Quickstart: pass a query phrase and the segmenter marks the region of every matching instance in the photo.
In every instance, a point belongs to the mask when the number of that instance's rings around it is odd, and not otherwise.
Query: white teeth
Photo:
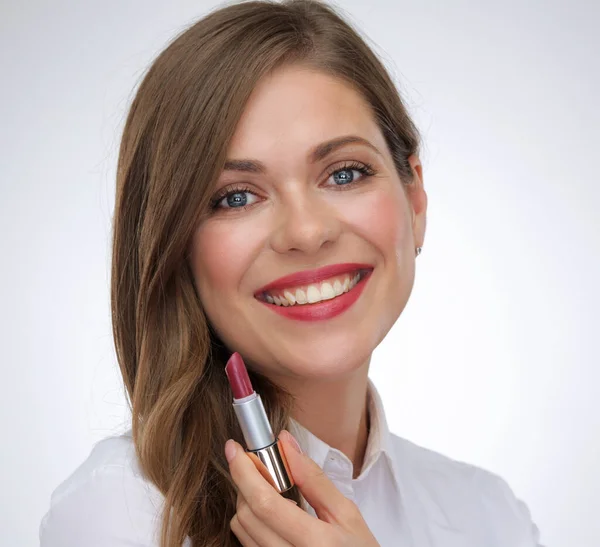
[[[338,296],[344,292],[343,287],[339,280],[337,279],[336,279],[333,285],[333,289],[336,297],[337,296]]]
[[[302,289],[297,289],[295,294],[296,302],[299,304],[305,304],[307,301],[307,297],[305,293]]]
[[[321,300],[321,294],[319,290],[316,286],[310,284],[307,290],[307,295],[308,303],[315,303]]]
[[[346,276],[344,279],[343,285],[342,285],[344,293],[345,291],[346,293],[349,289],[349,287],[350,281],[349,276]]]
[[[290,305],[294,305],[296,303],[296,299],[294,295],[289,291],[285,290],[287,291],[284,291],[284,296],[289,303]]]
[[[336,295],[331,284],[326,282],[321,285],[320,296],[321,296],[321,300],[326,300],[334,298]]]
[[[264,298],[268,303],[285,307],[309,303],[311,304],[326,300],[332,299],[352,289],[358,282],[361,278],[361,274],[357,273],[352,277],[346,274],[341,282],[339,278],[334,280],[333,284],[330,282],[323,282],[320,286],[316,284],[309,285],[306,290],[298,289],[294,291],[290,290],[284,290],[282,295],[275,296],[265,293]]]

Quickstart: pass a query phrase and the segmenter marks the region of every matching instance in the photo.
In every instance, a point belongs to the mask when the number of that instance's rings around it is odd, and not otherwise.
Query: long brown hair
[[[195,547],[240,545],[228,526],[235,512],[236,491],[223,453],[227,438],[243,439],[231,406],[231,396],[223,369],[229,353],[212,329],[199,298],[188,262],[189,246],[193,232],[208,208],[214,184],[225,162],[228,146],[252,90],[264,75],[288,63],[300,63],[344,80],[368,101],[387,143],[401,181],[410,186],[413,177],[407,157],[418,152],[420,137],[382,63],[356,31],[334,8],[316,0],[286,0],[282,2],[256,1],[227,5],[208,14],[174,38],[152,63],[139,86],[128,113],[119,150],[113,230],[111,301],[115,347],[132,411],[133,438],[141,469],[166,497],[160,537],[160,547],[179,547],[188,535]],[[290,395],[267,379],[250,370],[252,382],[260,393],[275,432],[288,427],[293,401]]]

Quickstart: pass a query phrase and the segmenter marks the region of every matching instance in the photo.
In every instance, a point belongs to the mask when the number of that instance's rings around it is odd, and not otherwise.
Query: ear
[[[417,154],[412,154],[408,159],[413,175],[413,180],[410,185],[406,186],[412,218],[412,225],[414,237],[414,246],[417,247],[423,246],[424,239],[426,228],[427,195],[424,189],[423,180],[422,165]]]

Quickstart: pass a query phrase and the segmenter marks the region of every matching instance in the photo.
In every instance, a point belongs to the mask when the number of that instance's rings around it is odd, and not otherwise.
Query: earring
[[[422,249],[422,247],[417,247],[416,250],[416,256],[417,256],[421,253]]]

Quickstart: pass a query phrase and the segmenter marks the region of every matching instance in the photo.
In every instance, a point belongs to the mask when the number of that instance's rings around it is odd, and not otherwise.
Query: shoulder
[[[481,490],[493,488],[492,484],[500,478],[484,469],[468,463],[453,459],[435,451],[416,444],[408,440],[392,434],[392,444],[395,454],[425,486],[441,492],[446,491],[452,491],[457,487],[464,491],[467,486],[467,493],[472,489]]]
[[[524,545],[539,546],[539,530],[533,522],[527,505],[516,496],[506,481],[498,475],[483,468],[454,459],[411,442],[396,435],[392,435],[392,445],[398,462],[397,467],[404,480],[410,481],[412,489],[421,504],[432,509],[442,515],[446,525],[462,530],[471,530],[479,528],[479,533],[491,533],[493,537],[504,537],[519,541],[528,540],[528,543],[517,543]]]
[[[41,547],[73,547],[77,546],[98,547],[109,544],[116,547],[128,545],[151,546],[158,545],[156,534],[162,518],[163,497],[159,490],[144,476],[139,467],[131,434],[127,433],[110,437],[96,443],[89,455],[52,493],[49,509],[40,523],[39,534]]]

